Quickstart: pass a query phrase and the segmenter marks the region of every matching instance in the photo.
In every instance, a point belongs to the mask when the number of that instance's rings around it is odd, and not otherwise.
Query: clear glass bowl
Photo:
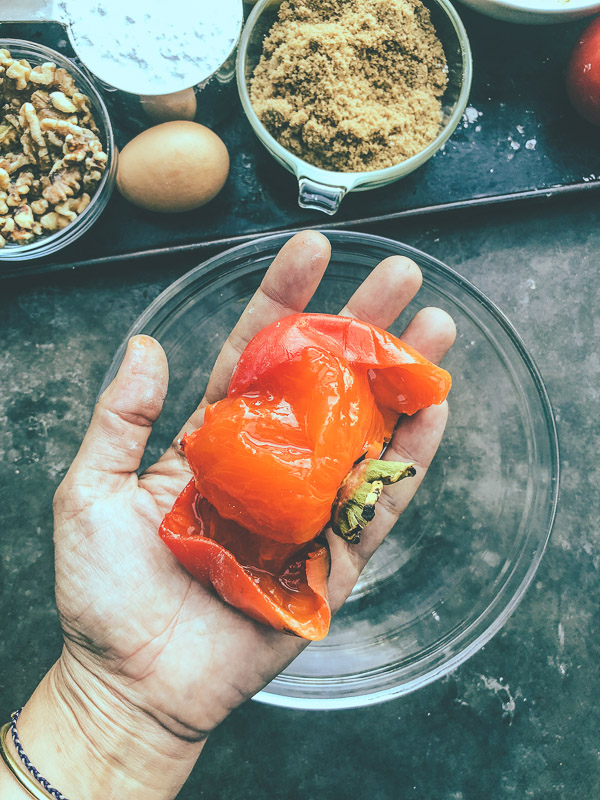
[[[334,619],[327,639],[311,645],[256,698],[270,704],[304,709],[354,707],[384,701],[412,691],[448,673],[483,646],[499,630],[519,602],[536,571],[552,527],[558,490],[558,447],[551,407],[541,377],[515,330],[493,303],[453,270],[428,255],[393,241],[360,233],[327,232],[333,251],[330,266],[309,309],[335,313],[380,260],[395,253],[416,260],[424,275],[423,289],[392,329],[398,335],[418,308],[435,304],[453,315],[458,329],[457,342],[443,364],[453,376],[449,423],[440,450],[418,494],[366,569],[351,596]],[[277,234],[228,250],[189,272],[164,291],[137,320],[128,336],[143,332],[158,338],[167,352],[171,377],[165,409],[152,434],[144,464],[152,463],[162,453],[198,402],[219,349],[288,234]],[[112,379],[124,352],[124,342],[105,378],[104,387]]]
[[[20,245],[7,242],[4,248],[0,249],[0,261],[22,261],[50,255],[72,243],[91,227],[103,211],[113,191],[117,169],[117,151],[115,146],[112,127],[106,107],[98,91],[88,76],[72,62],[59,53],[45,46],[19,39],[0,39],[0,47],[10,50],[12,57],[27,59],[33,66],[45,62],[53,62],[71,73],[77,86],[89,97],[95,121],[99,131],[99,136],[108,157],[106,168],[88,206],[75,220],[62,230],[43,236],[28,244]]]
[[[248,84],[261,56],[263,41],[276,18],[281,0],[259,0],[252,11],[242,32],[237,55],[237,77],[239,94],[244,111],[257,137],[276,160],[296,176],[299,186],[298,204],[303,208],[316,209],[332,215],[336,212],[343,198],[348,192],[378,188],[404,177],[422,165],[445,144],[457,126],[465,110],[471,87],[472,73],[472,61],[470,45],[465,29],[455,9],[448,0],[422,0],[430,11],[432,21],[443,46],[448,65],[448,85],[442,100],[442,118],[439,135],[424,150],[392,167],[365,172],[336,172],[322,169],[303,160],[283,147],[264,127],[255,112],[250,101]]]

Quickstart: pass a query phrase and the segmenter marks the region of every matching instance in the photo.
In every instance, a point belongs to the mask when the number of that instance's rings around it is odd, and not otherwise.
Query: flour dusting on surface
[[[471,106],[467,106],[463,115],[462,122],[463,128],[467,128],[471,124],[476,123],[483,114],[482,112]]]
[[[502,682],[502,678],[499,680],[490,676],[481,675],[479,676],[487,690],[491,691],[499,697],[504,717],[507,717],[511,724],[514,717],[516,706],[515,698],[512,694],[508,685]]]
[[[136,94],[166,94],[196,85],[207,79],[223,64],[234,48],[241,29],[243,13],[241,0],[219,0],[218,4],[207,0],[196,0],[192,6],[178,7],[163,0],[100,0],[96,3],[83,3],[78,0],[66,0],[59,5],[62,18],[70,27],[73,46],[84,64],[99,78],[114,87]]]

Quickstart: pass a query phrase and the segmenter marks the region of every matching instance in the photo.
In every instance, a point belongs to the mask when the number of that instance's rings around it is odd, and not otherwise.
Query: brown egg
[[[189,88],[181,91],[165,95],[146,95],[140,96],[140,102],[144,111],[153,122],[162,122],[174,120],[193,120],[195,116],[197,108],[197,103],[195,93],[193,88]]]
[[[117,186],[122,195],[133,204],[152,211],[172,213],[198,208],[213,199],[223,187],[229,171],[229,158],[226,146],[218,136],[205,126],[189,121],[169,121],[151,128],[141,133],[126,145],[119,155]]]

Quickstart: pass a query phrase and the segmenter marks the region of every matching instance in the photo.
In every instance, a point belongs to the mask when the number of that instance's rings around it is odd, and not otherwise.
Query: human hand
[[[152,778],[150,796],[173,797],[191,769],[206,736],[234,708],[259,690],[294,658],[307,643],[272,630],[242,615],[192,578],[174,558],[156,534],[161,521],[190,477],[189,467],[175,445],[139,478],[137,472],[151,428],[161,411],[168,380],[166,357],[159,344],[148,337],[133,338],[117,376],[101,397],[80,450],[55,497],[56,601],[65,637],[65,650],[46,684],[46,696],[66,698],[76,727],[89,727],[96,740],[102,727],[101,756],[109,758],[119,740],[129,753],[125,725],[137,739],[135,754],[139,771],[134,780],[145,781],[145,798]],[[176,438],[202,425],[204,406],[224,396],[234,365],[249,339],[264,326],[291,313],[303,310],[317,287],[328,262],[329,244],[322,235],[311,232],[296,235],[283,247],[227,341],[215,365],[203,401]],[[334,613],[350,593],[362,569],[412,497],[437,449],[447,418],[447,404],[426,409],[400,423],[386,454],[386,459],[415,462],[417,477],[386,488],[378,504],[376,517],[365,530],[360,544],[350,545],[328,532],[332,563],[328,592]],[[391,324],[417,292],[422,278],[417,266],[403,257],[392,257],[379,264],[340,312],[385,328]],[[454,326],[445,311],[425,308],[414,317],[401,338],[434,362],[440,360],[454,341]],[[28,704],[19,725],[25,729],[35,717]],[[119,768],[125,775],[132,759],[119,756]],[[68,794],[58,776],[53,780]]]

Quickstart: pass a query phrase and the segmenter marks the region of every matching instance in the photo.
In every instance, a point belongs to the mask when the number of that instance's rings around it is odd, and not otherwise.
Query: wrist
[[[0,797],[4,800],[30,800],[30,796],[29,792],[25,790],[19,778],[14,773],[14,769],[10,766],[5,753],[10,750],[14,754],[16,753],[10,744],[10,731],[5,732],[5,725],[2,725],[2,732],[0,732],[3,747],[2,758],[0,761]]]
[[[188,776],[203,746],[203,742],[188,742],[178,738],[150,715],[131,704],[109,684],[87,670],[66,651],[44,678],[22,711],[18,724],[18,732],[25,752],[42,775],[56,788],[71,800],[142,797],[146,800],[164,800],[175,797]]]

